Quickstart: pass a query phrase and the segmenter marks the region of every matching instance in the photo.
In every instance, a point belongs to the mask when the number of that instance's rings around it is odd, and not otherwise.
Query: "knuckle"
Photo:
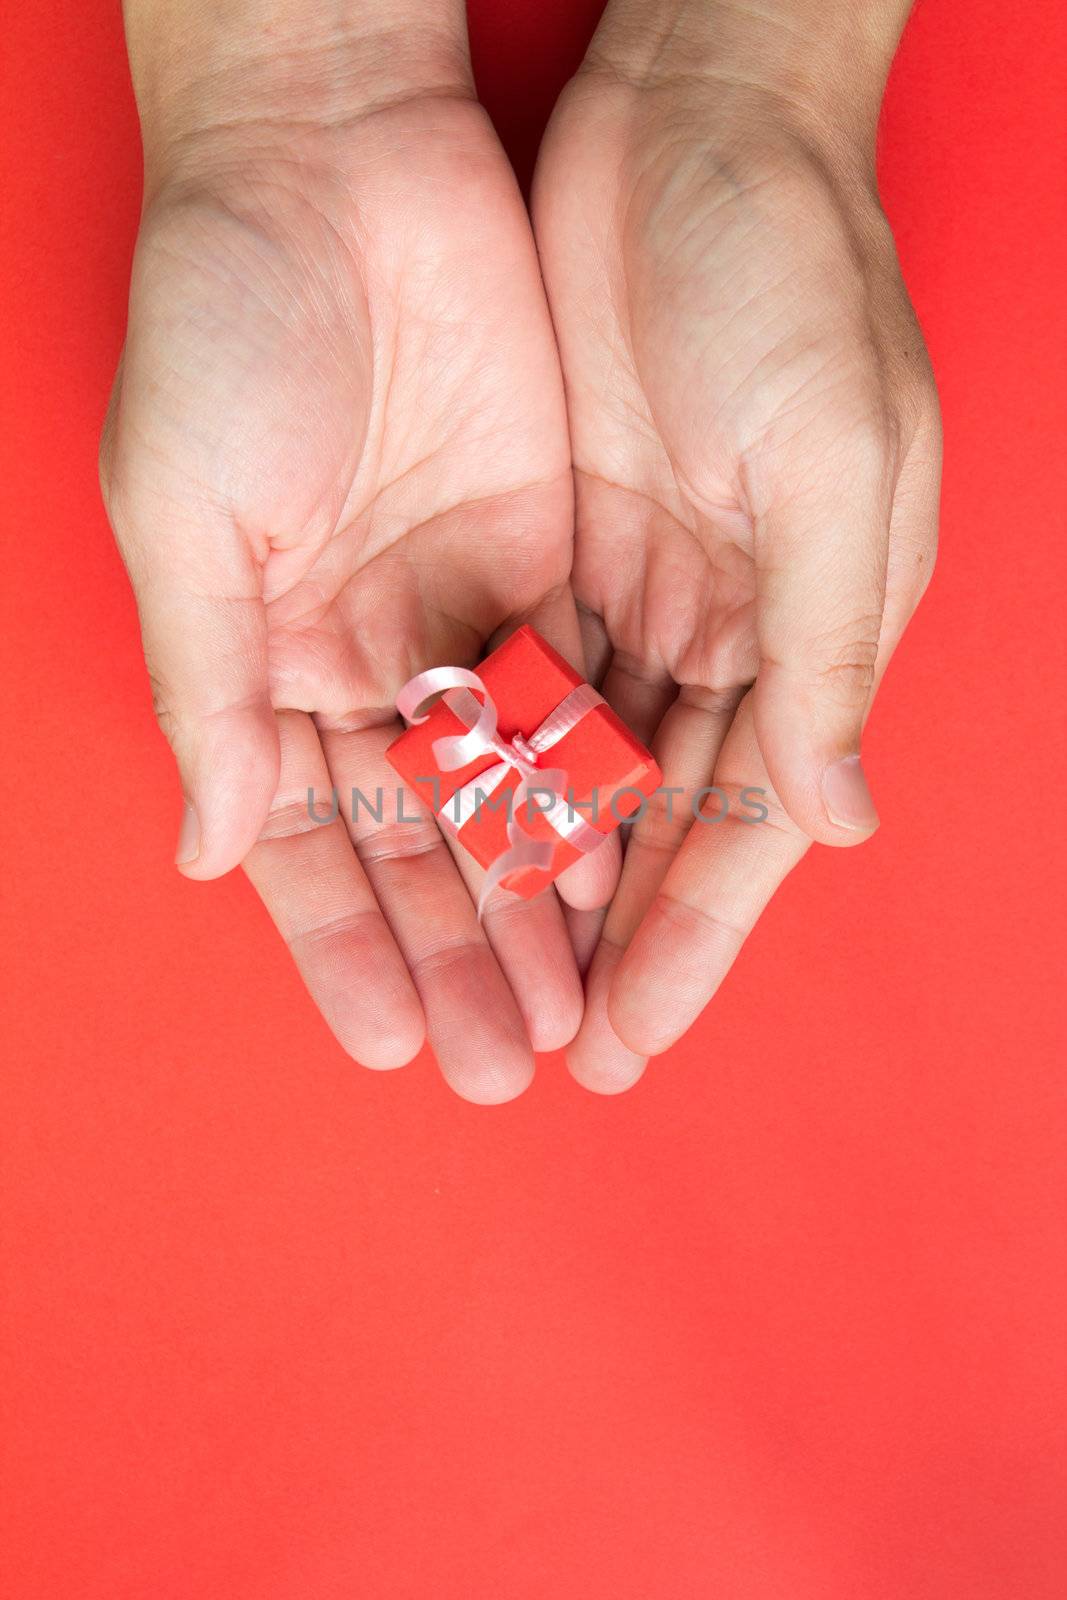
[[[352,946],[359,948],[369,957],[373,955],[378,945],[382,919],[380,911],[375,907],[348,909],[332,915],[321,916],[293,929],[286,934],[286,943],[296,956],[308,950],[334,945],[341,947],[347,946],[349,955],[353,955]]]
[[[874,688],[874,663],[861,660],[847,659],[836,662],[824,663],[818,671],[819,686],[826,696],[842,706],[852,707],[866,704]]]
[[[306,796],[299,799],[293,796],[279,797],[273,802],[259,837],[261,842],[292,838],[306,833],[319,832],[326,826],[332,826],[332,822],[313,816]]]
[[[499,935],[508,931],[517,926],[521,929],[529,913],[529,902],[506,891],[503,887],[497,886],[490,895],[485,905],[483,924],[488,932]]]
[[[656,909],[667,923],[688,939],[693,938],[705,948],[716,947],[736,955],[750,930],[740,923],[731,920],[711,908],[678,898],[662,889],[656,897]]]
[[[766,814],[760,819],[760,826],[792,842],[803,837],[802,832],[786,811],[774,790],[766,782],[758,788],[759,803]],[[749,811],[753,785],[718,776],[715,787],[727,800],[729,808],[728,819],[733,819],[733,825],[740,827],[749,825],[735,820],[742,817]],[[701,815],[713,821],[721,814],[721,806],[714,795],[709,795],[700,807]]]
[[[407,861],[444,849],[444,841],[435,823],[428,817],[413,822],[399,821],[383,822],[361,837],[357,834],[355,844],[357,855],[369,872],[392,863]]]
[[[426,944],[411,952],[409,960],[412,971],[422,977],[434,973],[446,975],[474,958],[480,960],[487,947],[483,935],[460,930],[430,938]]]
[[[630,846],[635,844],[657,853],[674,853],[681,839],[688,830],[688,813],[677,803],[679,796],[660,786],[648,799],[633,827]]]
[[[824,633],[814,641],[814,679],[819,689],[840,703],[851,706],[865,703],[873,691],[881,625],[881,613],[860,617],[843,628]]]

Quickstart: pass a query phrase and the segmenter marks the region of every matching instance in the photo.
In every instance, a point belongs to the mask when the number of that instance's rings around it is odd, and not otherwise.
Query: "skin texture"
[[[631,832],[622,877],[589,967],[584,1025],[568,1054],[578,1080],[603,1093],[622,1090],[687,1029],[712,997],[768,899],[814,838],[836,845],[861,841],[878,825],[857,753],[874,688],[930,576],[935,548],[940,446],[936,393],[873,183],[873,128],[847,139],[813,94],[809,116],[787,95],[716,59],[695,76],[696,45],[643,47],[609,18],[584,67],[559,104],[542,150],[535,196],[535,227],[566,380],[576,484],[575,593],[584,612],[588,659],[601,662],[607,699],[655,750],[674,800],[653,806]],[[693,794],[713,783],[731,799],[728,817],[694,822]],[[766,821],[752,826],[738,802],[746,786],[765,790]],[[716,817],[724,804],[717,795],[696,809]]]
[[[459,869],[430,816],[417,826],[395,822],[396,777],[383,755],[399,728],[392,702],[405,679],[433,662],[475,663],[501,630],[528,617],[568,655],[581,659],[569,579],[573,510],[562,383],[526,212],[491,126],[461,81],[397,93],[345,117],[265,113],[266,95],[244,95],[240,115],[175,131],[173,115],[148,167],[148,199],[133,270],[129,330],[101,453],[105,497],[137,596],[157,713],[176,754],[189,807],[178,851],[188,876],[209,878],[243,861],[337,1038],[363,1064],[382,1069],[408,1062],[428,1035],[448,1082],[469,1099],[493,1103],[522,1091],[533,1072],[532,1050],[564,1045],[580,1021],[581,986],[556,896],[528,904],[501,895],[479,927],[468,888],[478,884],[465,852]],[[387,799],[383,824],[350,823],[349,791],[382,787]],[[327,802],[332,784],[343,797],[338,821],[320,828],[307,817],[308,785]],[[585,892],[604,898],[604,862],[585,875]],[[406,815],[423,809],[409,792]]]
[[[449,1084],[472,1101],[506,1101],[530,1082],[534,1050],[566,1046],[576,1078],[602,1093],[627,1088],[707,1004],[769,897],[812,840],[852,845],[878,825],[858,752],[874,689],[932,571],[940,452],[936,395],[873,184],[877,107],[904,10],[897,4],[775,0],[761,12],[686,0],[615,0],[548,130],[534,186],[534,235],[503,152],[473,95],[461,6],[255,0],[129,0],[126,24],[146,152],[146,204],[131,283],[130,322],[100,456],[105,499],[136,592],[158,717],[177,758],[186,803],[177,861],[188,877],[211,878],[243,862],[339,1041],[368,1067],[399,1067],[429,1038]],[[441,662],[472,664],[523,619],[598,680],[622,717],[654,746],[669,794],[633,826],[620,882],[617,837],[559,881],[562,899],[495,897],[481,928],[473,912],[479,872],[424,813],[418,826],[396,820],[397,779],[385,761],[398,689],[414,673]],[[307,789],[342,797],[338,820],[318,827],[307,814]],[[386,794],[384,820],[352,819],[348,796]],[[761,790],[766,817],[754,825],[751,790]]]

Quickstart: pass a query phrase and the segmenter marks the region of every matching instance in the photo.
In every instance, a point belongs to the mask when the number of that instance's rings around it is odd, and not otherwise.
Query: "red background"
[[[94,448],[121,333],[140,175],[117,6],[41,0],[9,9],[4,31],[2,513],[6,989],[3,1580],[16,1600],[864,1600],[1049,1600],[1064,1593],[1064,1122],[1061,1079],[1064,932],[1047,915],[1062,865],[1067,220],[1062,150],[1067,42],[1059,0],[921,0],[896,68],[884,122],[884,193],[941,384],[948,436],[939,574],[884,687],[869,744],[884,828],[862,852],[813,854],[776,899],[709,1015],[624,1098],[593,1099],[546,1058],[533,1091],[508,1108],[479,1110],[449,1095],[427,1059],[394,1076],[359,1072],[335,1048],[242,876],[205,888],[170,868],[178,800],[168,755],[152,724],[130,595],[97,498]],[[473,7],[477,66],[520,167],[597,10],[594,0],[481,4]]]

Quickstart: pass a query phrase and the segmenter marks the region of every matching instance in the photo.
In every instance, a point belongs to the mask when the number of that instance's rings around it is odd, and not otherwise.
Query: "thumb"
[[[105,502],[134,588],[157,718],[177,760],[184,802],[176,855],[178,868],[189,877],[208,880],[228,871],[243,859],[261,833],[279,778],[279,740],[268,688],[267,634],[259,565],[238,531],[220,515],[203,514],[136,490],[137,469],[114,473],[108,439],[100,452]]]
[[[835,846],[862,842],[879,824],[860,756],[862,730],[873,692],[885,591],[893,481],[893,454],[889,440],[873,427],[824,440],[808,452],[804,463],[777,461],[772,479],[764,486],[764,510],[756,513],[757,622],[760,662],[752,698],[756,732],[769,775],[790,818],[812,838]]]

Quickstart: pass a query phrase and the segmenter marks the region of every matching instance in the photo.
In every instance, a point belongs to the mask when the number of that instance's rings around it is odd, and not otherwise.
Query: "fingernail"
[[[839,760],[825,769],[822,779],[822,796],[829,819],[834,824],[853,831],[871,832],[878,826],[879,820],[859,755],[852,755]]]
[[[196,811],[187,800],[184,806],[179,833],[175,861],[178,866],[189,864],[198,857],[200,849],[200,825]]]

